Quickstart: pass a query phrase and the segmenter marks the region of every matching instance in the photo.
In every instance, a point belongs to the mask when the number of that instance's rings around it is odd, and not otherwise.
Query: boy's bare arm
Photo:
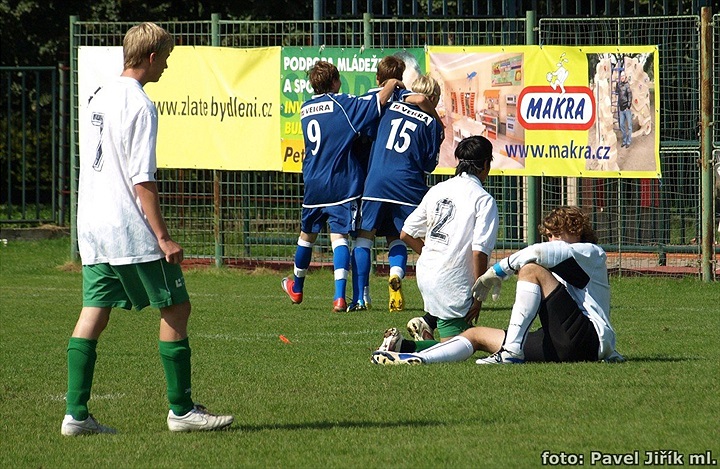
[[[151,227],[158,240],[160,247],[165,254],[166,262],[178,264],[182,262],[183,258],[183,248],[170,237],[167,227],[160,208],[159,197],[156,182],[151,181],[136,184],[135,186],[142,208]]]

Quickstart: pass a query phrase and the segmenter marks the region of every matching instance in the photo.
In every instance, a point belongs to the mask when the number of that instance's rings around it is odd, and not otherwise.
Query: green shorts
[[[83,266],[83,307],[116,307],[128,310],[134,306],[136,310],[140,310],[149,305],[158,309],[185,302],[189,300],[181,267],[177,264],[169,264],[164,258],[158,260],[144,263],[114,266],[107,263]]]
[[[460,334],[472,326],[467,323],[464,318],[456,318],[447,320],[438,318],[437,321],[437,328],[439,336],[441,339],[454,337]]]

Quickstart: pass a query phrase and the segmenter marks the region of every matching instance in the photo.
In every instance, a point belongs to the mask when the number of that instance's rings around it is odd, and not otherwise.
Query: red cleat
[[[344,298],[339,298],[334,301],[333,305],[333,309],[335,313],[344,312],[347,310],[347,306],[346,301]]]
[[[288,277],[282,279],[281,284],[282,288],[287,294],[290,298],[293,304],[300,304],[303,299],[303,292],[296,293],[293,289],[294,285],[294,280]]]

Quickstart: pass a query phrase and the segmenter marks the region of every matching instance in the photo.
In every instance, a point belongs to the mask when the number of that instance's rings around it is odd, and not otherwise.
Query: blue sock
[[[368,285],[371,263],[371,250],[366,247],[361,247],[357,246],[354,251],[356,260],[358,281],[357,292],[357,302],[364,302],[363,295],[364,288]]]
[[[403,274],[399,276],[403,279],[406,268],[408,253],[406,244],[400,240],[395,240],[390,243],[388,257],[389,265],[392,272],[401,269]]]
[[[351,252],[351,272],[352,294],[352,299],[350,304],[354,304],[358,302],[359,299],[362,299],[362,291],[358,287],[358,281],[357,264],[355,254],[355,248]]]
[[[299,293],[303,291],[305,278],[305,274],[310,264],[312,253],[312,243],[308,243],[300,240],[298,240],[298,245],[296,250],[294,264],[295,262],[295,272],[294,281],[295,281],[293,290],[295,293]],[[302,271],[302,275],[297,275],[298,271]]]
[[[350,268],[350,252],[346,239],[340,239],[332,243],[333,253],[333,259],[335,283],[335,294],[334,299],[345,298],[347,279],[347,274]]]
[[[355,264],[353,273],[354,277],[353,284],[354,289],[353,296],[353,303],[360,303],[364,304],[364,292],[369,284],[369,276],[371,269],[371,251],[373,244],[373,239],[360,236],[356,240],[355,247],[353,251],[353,259]]]

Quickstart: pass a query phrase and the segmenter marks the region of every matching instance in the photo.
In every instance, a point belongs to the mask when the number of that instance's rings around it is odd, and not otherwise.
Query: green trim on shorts
[[[189,301],[189,297],[180,265],[176,264],[170,264],[163,258],[158,260],[144,263],[113,266],[107,263],[83,266],[83,307],[120,308],[128,310],[134,307],[138,310],[151,306],[158,309]]]
[[[437,328],[440,339],[455,337],[471,327],[463,318],[443,319],[439,318],[437,320]]]

